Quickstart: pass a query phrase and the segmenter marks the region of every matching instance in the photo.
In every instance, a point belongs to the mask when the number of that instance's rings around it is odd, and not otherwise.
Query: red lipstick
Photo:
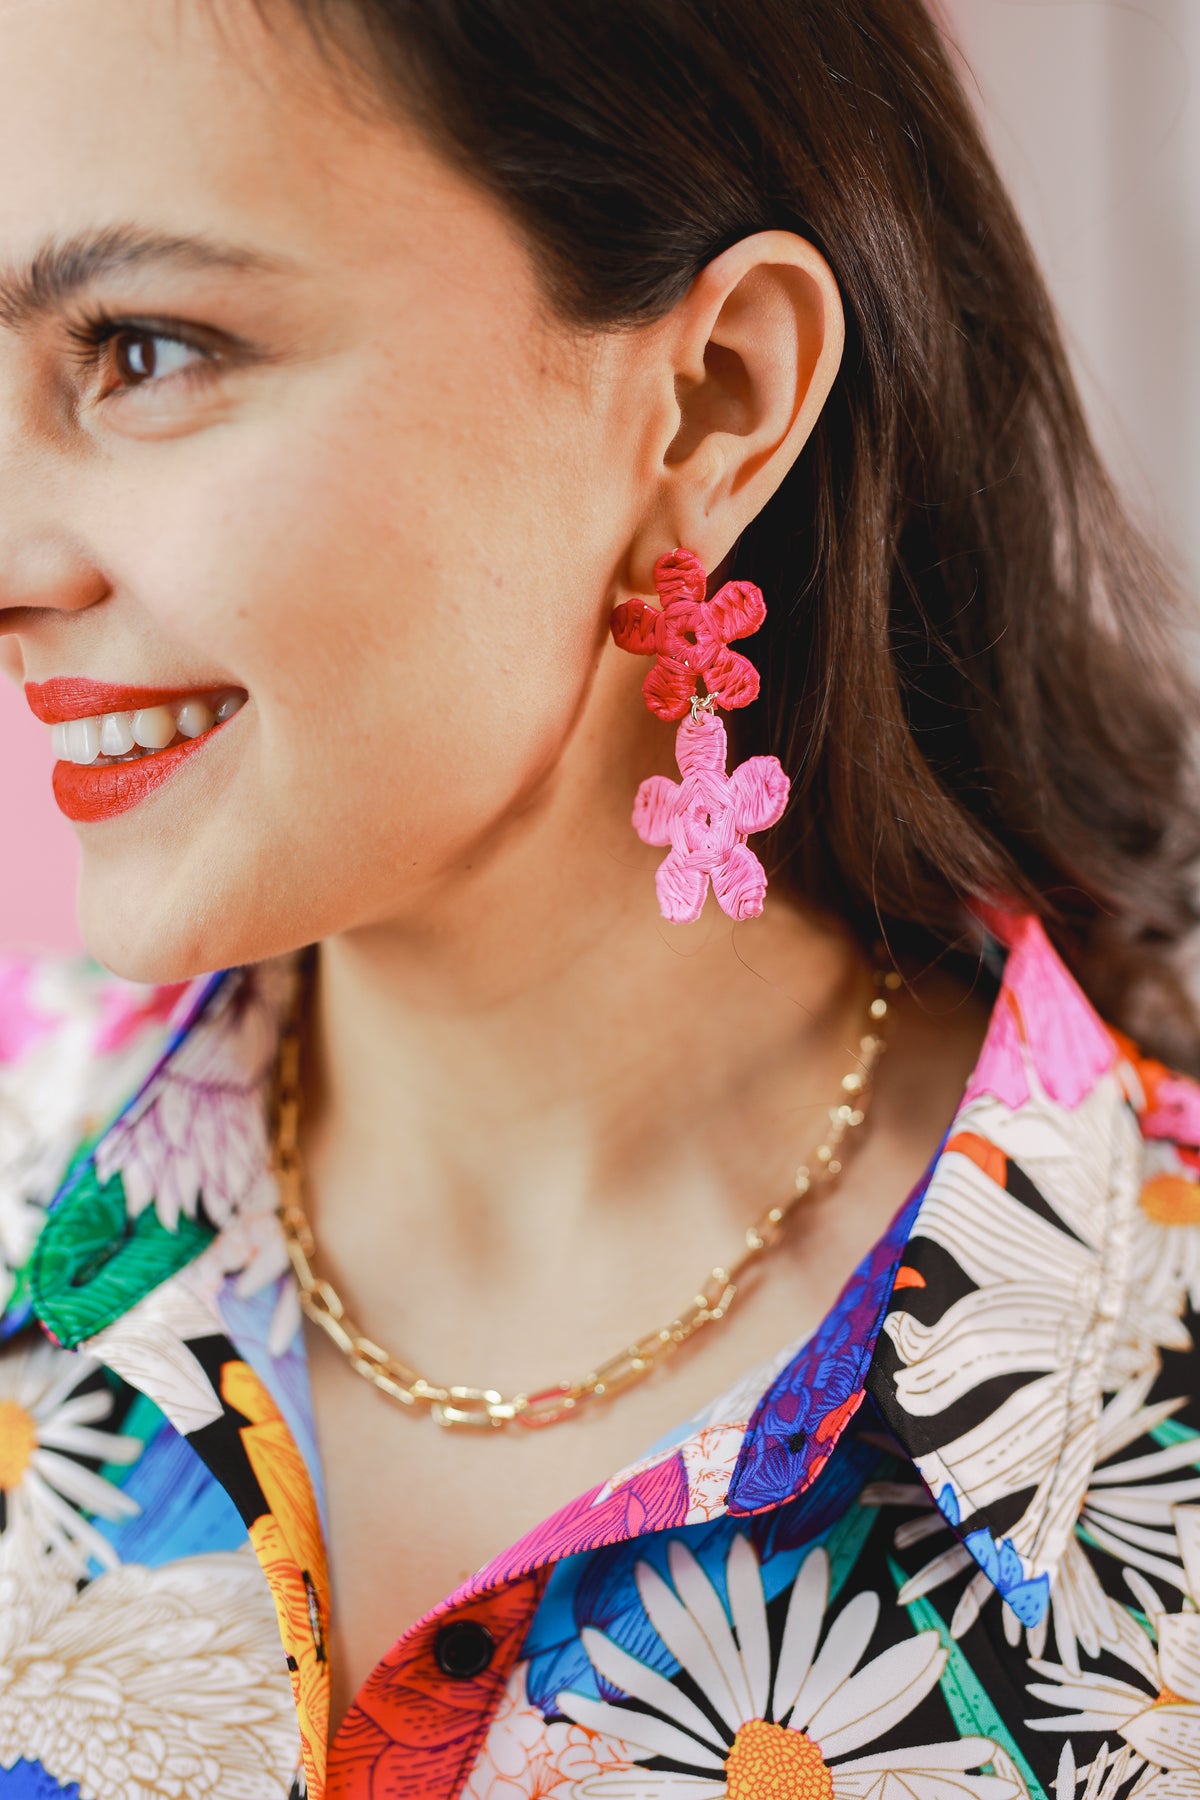
[[[29,708],[41,722],[48,725],[113,712],[130,711],[183,700],[191,695],[215,690],[229,684],[197,684],[183,688],[132,687],[94,681],[83,677],[60,677],[37,683],[25,683],[24,692]]]
[[[151,752],[135,760],[98,766],[85,766],[60,760],[55,763],[52,775],[54,797],[61,811],[73,822],[91,823],[114,817],[136,805],[170,778],[188,756],[200,750],[223,727],[215,725],[208,733],[158,752]]]
[[[53,766],[52,785],[56,803],[67,818],[76,823],[96,823],[128,811],[168,781],[194,753],[198,752],[237,715],[235,711],[196,735],[132,757],[82,764],[59,758]],[[36,717],[51,726],[110,713],[130,713],[161,706],[175,706],[185,700],[211,695],[214,708],[220,695],[233,699],[240,691],[216,684],[206,689],[201,683],[187,688],[134,687],[100,682],[80,677],[64,677],[25,685],[26,699]]]

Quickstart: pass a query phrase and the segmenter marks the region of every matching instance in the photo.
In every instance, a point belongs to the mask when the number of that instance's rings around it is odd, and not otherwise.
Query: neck
[[[661,854],[637,843],[628,819],[633,790],[642,774],[673,769],[673,734],[647,713],[631,680],[644,672],[630,659],[605,664],[553,767],[479,843],[466,849],[404,915],[326,938],[321,944],[310,1024],[303,1137],[311,1214],[328,1273],[340,1274],[380,1333],[401,1305],[410,1318],[421,1297],[398,1297],[398,1264],[464,1305],[544,1280],[555,1255],[583,1256],[677,1266],[681,1242],[716,1257],[773,1196],[790,1192],[793,1169],[822,1138],[861,1033],[873,986],[864,955],[844,927],[809,914],[772,886],[762,916],[735,924],[710,901],[697,924],[672,927],[659,916],[651,873]]]
[[[485,906],[458,923],[448,906],[435,927],[375,927],[329,939],[321,947],[312,1011],[305,1137],[314,1221],[322,1243],[352,1275],[358,1291],[382,1276],[379,1243],[421,1241],[423,1261],[485,1286],[499,1267],[520,1268],[555,1241],[578,1243],[596,1221],[611,1231],[631,1218],[643,1232],[677,1236],[683,1220],[710,1236],[714,1247],[790,1186],[792,1169],[820,1139],[864,1024],[873,985],[863,955],[846,933],[770,896],[762,917],[737,926],[714,908],[694,927],[665,927],[649,894],[639,887],[636,907],[605,903],[574,913],[564,934],[560,900],[552,903],[557,934],[537,909],[498,920]]]

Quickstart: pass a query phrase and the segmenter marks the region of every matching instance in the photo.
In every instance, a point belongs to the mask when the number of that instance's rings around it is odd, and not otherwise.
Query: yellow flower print
[[[221,1373],[221,1397],[250,1422],[239,1431],[269,1510],[250,1525],[249,1536],[270,1586],[289,1663],[302,1738],[309,1800],[321,1800],[325,1787],[330,1695],[330,1672],[327,1648],[330,1616],[328,1570],[316,1499],[303,1457],[275,1403],[257,1375],[244,1361],[226,1362]]]

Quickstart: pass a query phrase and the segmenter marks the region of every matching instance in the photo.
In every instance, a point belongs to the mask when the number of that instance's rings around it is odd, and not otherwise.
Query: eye
[[[144,385],[190,368],[190,359],[197,353],[195,348],[179,337],[168,334],[130,328],[113,334],[108,342],[113,364],[123,381],[132,386]]]
[[[68,325],[67,334],[73,346],[71,360],[85,369],[109,373],[113,377],[96,397],[101,398],[125,394],[173,380],[193,381],[210,375],[221,360],[216,353],[187,334],[156,325],[97,313]]]

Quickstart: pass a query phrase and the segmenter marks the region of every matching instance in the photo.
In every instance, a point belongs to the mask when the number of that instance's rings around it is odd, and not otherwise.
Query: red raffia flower
[[[626,601],[614,608],[609,625],[616,644],[633,653],[657,657],[642,688],[648,710],[667,722],[683,718],[703,676],[707,692],[724,709],[742,708],[758,697],[760,676],[748,658],[729,648],[729,640],[748,636],[760,628],[767,613],[761,590],[749,581],[727,581],[711,599],[705,600],[706,573],[698,557],[690,550],[678,548],[659,557],[653,570],[662,610],[639,598]]]

